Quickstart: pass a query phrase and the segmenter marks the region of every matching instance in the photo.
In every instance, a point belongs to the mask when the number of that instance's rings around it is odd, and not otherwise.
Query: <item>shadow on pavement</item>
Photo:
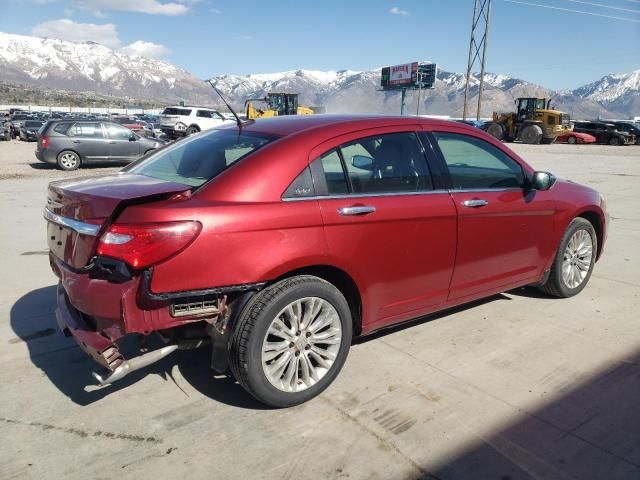
[[[267,408],[258,402],[231,378],[221,376],[215,378],[209,367],[211,354],[209,348],[179,351],[148,367],[134,372],[112,385],[102,388],[92,387],[94,380],[90,373],[101,368],[78,347],[73,339],[64,337],[60,332],[55,319],[56,286],[49,286],[31,292],[20,298],[12,307],[10,317],[11,326],[17,337],[11,342],[24,341],[27,345],[32,363],[43,372],[58,389],[75,403],[81,405],[89,405],[133,384],[148,375],[157,375],[179,387],[172,376],[172,371],[176,366],[185,380],[201,393],[217,401],[240,408],[257,409]],[[136,342],[134,337],[126,339],[120,346],[126,359],[136,355]],[[155,345],[150,342],[152,348],[160,346],[160,341]]]
[[[472,478],[512,480],[549,479],[638,480],[640,476],[640,349],[633,354],[614,362],[576,386],[573,382],[555,392],[549,392],[554,398],[533,409],[519,410],[523,418],[488,434],[477,434],[470,429],[469,442],[442,464],[428,466],[429,473],[421,479],[459,480]]]

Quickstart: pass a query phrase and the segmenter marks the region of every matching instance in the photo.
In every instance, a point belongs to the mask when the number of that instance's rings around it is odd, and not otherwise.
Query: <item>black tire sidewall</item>
[[[259,313],[247,345],[246,362],[247,377],[251,392],[259,400],[269,405],[277,407],[284,407],[296,405],[307,401],[319,394],[331,384],[338,374],[346,361],[352,338],[352,321],[351,314],[348,304],[340,292],[332,285],[319,279],[315,279],[296,285],[276,296]],[[272,385],[265,375],[262,366],[262,345],[268,329],[273,319],[285,306],[297,299],[306,297],[319,297],[329,302],[337,310],[342,326],[342,339],[338,355],[332,367],[320,381],[311,387],[299,392],[294,393],[282,392]],[[256,302],[252,302],[247,308],[256,308]]]
[[[187,129],[185,132],[185,136],[190,136],[200,132],[200,130],[198,128],[191,126],[187,128]]]
[[[567,143],[572,144],[576,144],[577,142],[576,138],[572,136],[571,136],[567,139]]]
[[[585,288],[589,281],[591,275],[593,271],[598,250],[597,236],[592,224],[588,220],[579,217],[572,221],[566,230],[556,256],[555,260],[554,273],[557,277],[554,281],[563,297],[570,297],[578,294]],[[586,276],[580,285],[575,288],[571,288],[566,285],[562,277],[562,272],[564,252],[570,239],[578,230],[585,230],[591,237],[593,248],[592,261]]]

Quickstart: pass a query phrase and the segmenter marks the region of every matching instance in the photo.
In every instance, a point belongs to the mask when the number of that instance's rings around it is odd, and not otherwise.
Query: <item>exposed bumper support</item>
[[[93,376],[97,381],[100,386],[111,384],[123,378],[132,372],[150,365],[164,358],[178,349],[178,345],[169,345],[156,350],[123,362],[111,373],[104,377],[96,372],[92,373]]]

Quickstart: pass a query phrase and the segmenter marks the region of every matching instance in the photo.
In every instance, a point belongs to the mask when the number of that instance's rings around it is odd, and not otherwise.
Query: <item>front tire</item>
[[[613,146],[617,146],[621,145],[620,139],[617,137],[613,137],[609,139],[609,144]]]
[[[563,237],[553,262],[549,276],[546,282],[538,288],[550,295],[562,298],[566,298],[576,295],[584,289],[589,280],[593,270],[597,253],[597,237],[592,224],[586,219],[578,217],[570,223]]]
[[[304,275],[285,279],[266,288],[255,296],[240,315],[229,353],[231,370],[238,382],[259,401],[273,407],[289,407],[303,403],[318,395],[330,385],[341,369],[347,357],[352,337],[352,317],[347,301],[335,286],[317,277]]]
[[[569,136],[567,140],[567,143],[570,144],[576,144],[577,140],[575,136]]]

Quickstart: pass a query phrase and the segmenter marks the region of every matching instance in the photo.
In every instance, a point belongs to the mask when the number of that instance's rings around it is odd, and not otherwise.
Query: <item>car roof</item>
[[[400,116],[380,114],[318,114],[316,115],[298,115],[274,117],[260,119],[243,127],[248,131],[270,134],[281,136],[286,136],[304,131],[309,132],[327,127],[348,127],[348,131],[387,126],[420,125],[429,127],[448,126],[454,125],[459,128],[477,132],[477,128],[465,124],[447,120],[410,116]]]

